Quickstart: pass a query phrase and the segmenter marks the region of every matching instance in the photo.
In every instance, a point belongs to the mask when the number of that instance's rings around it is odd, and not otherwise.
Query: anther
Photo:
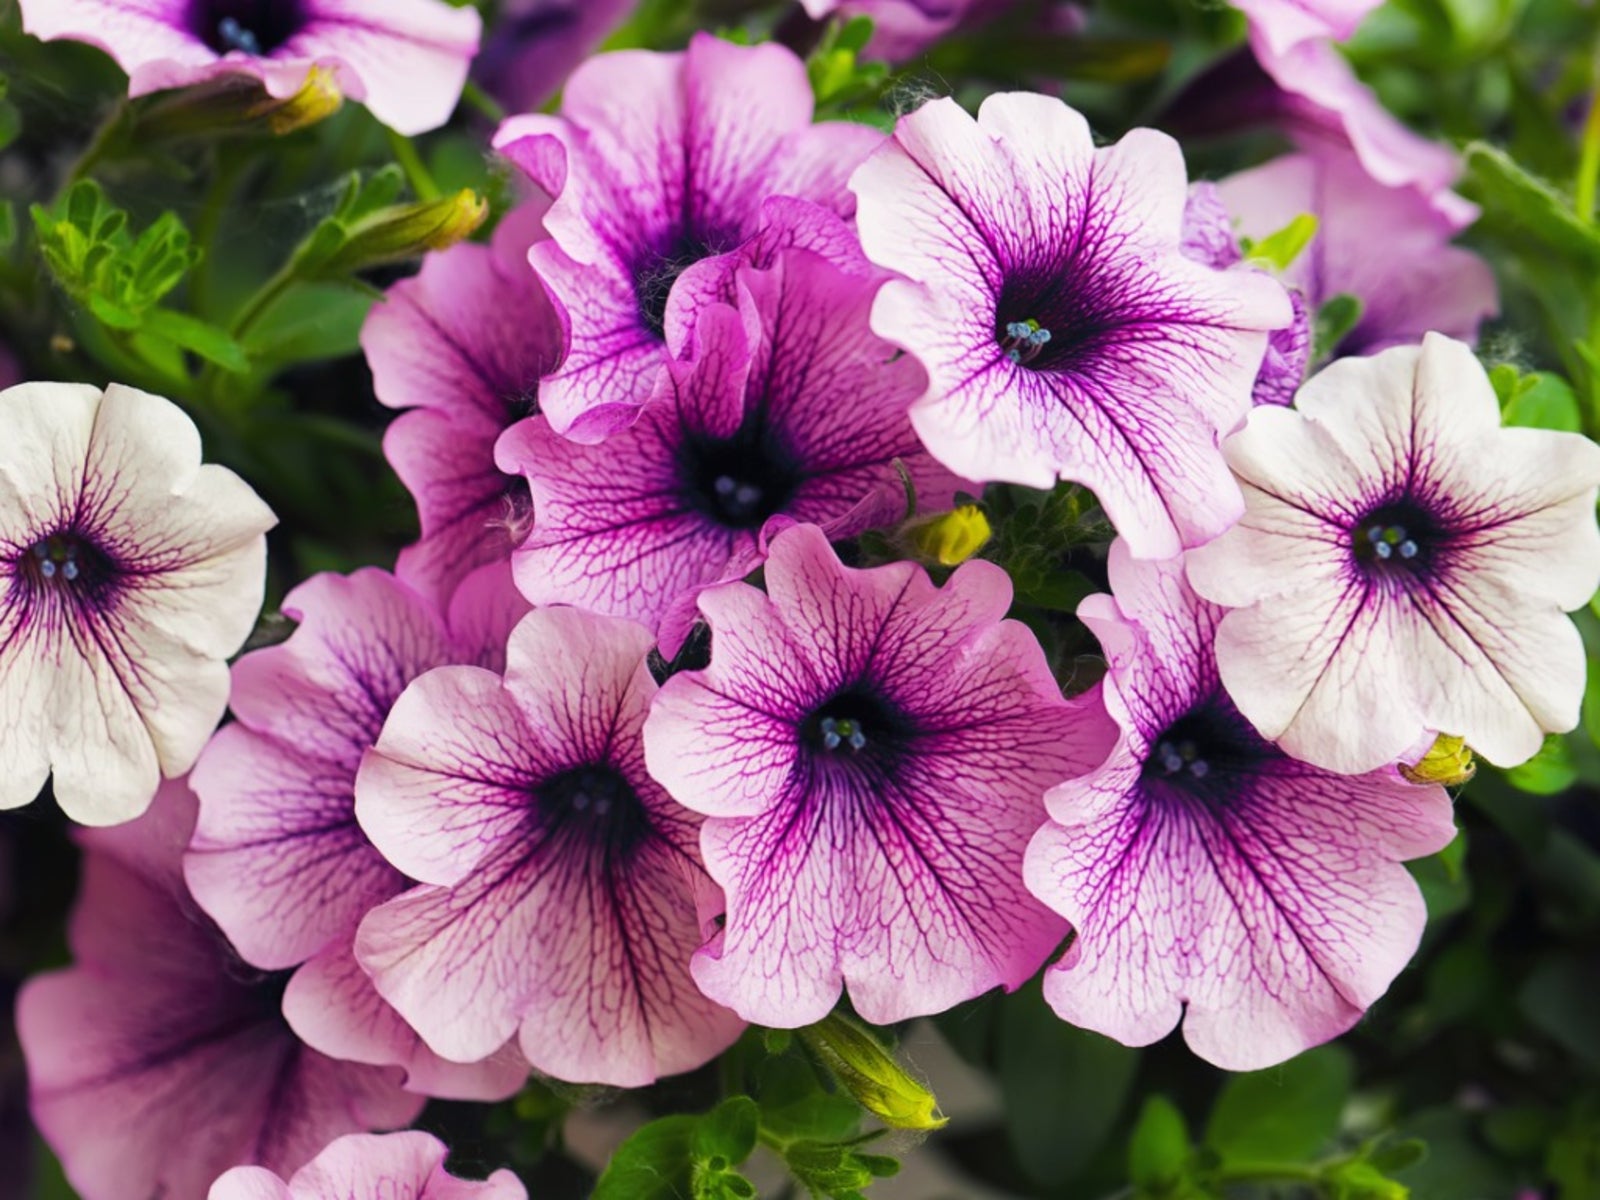
[[[1051,339],[1051,331],[1041,327],[1036,320],[1030,319],[1026,321],[1013,321],[1006,325],[1006,338],[1000,342],[1009,360],[1020,365],[1031,362]]]
[[[218,36],[230,49],[258,57],[261,53],[260,43],[255,33],[247,28],[235,17],[229,16],[223,18],[218,24]]]

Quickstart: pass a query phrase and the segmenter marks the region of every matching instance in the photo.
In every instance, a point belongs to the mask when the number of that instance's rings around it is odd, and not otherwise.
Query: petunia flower
[[[1067,926],[1026,893],[1021,878],[1022,851],[1043,818],[1043,791],[1098,764],[1112,744],[1112,728],[1097,699],[1063,700],[1034,635],[1018,622],[1002,620],[1012,599],[1009,579],[991,563],[970,560],[937,589],[922,568],[906,561],[863,571],[842,567],[821,530],[803,524],[776,535],[765,570],[766,594],[737,580],[702,593],[698,602],[714,633],[709,667],[668,678],[644,727],[647,765],[675,798],[708,817],[700,837],[708,871],[726,893],[726,924],[694,958],[694,977],[705,993],[760,1025],[799,1028],[829,1013],[847,984],[856,1013],[876,1025],[939,1012],[996,986],[1019,987],[1060,943]]]
[[[730,1045],[743,1027],[734,1015],[699,994],[687,965],[717,901],[696,853],[698,817],[674,804],[646,771],[639,729],[656,688],[645,661],[652,639],[642,627],[565,608],[535,609],[511,634],[504,677],[473,666],[444,667],[421,676],[402,694],[358,778],[357,810],[363,829],[390,861],[422,884],[371,911],[362,922],[355,951],[381,992],[438,1054],[460,1062],[482,1058],[516,1035],[529,1062],[548,1075],[574,1082],[635,1086],[700,1066]]]
[[[1110,664],[1104,700],[1122,733],[1101,769],[1060,785],[1047,796],[1050,818],[1028,847],[1027,886],[1071,922],[1077,933],[1064,958],[1045,973],[1045,997],[1062,1018],[1134,1046],[1155,1042],[1182,1021],[1184,1037],[1196,1054],[1226,1069],[1251,1070],[1275,1064],[1348,1029],[1384,991],[1416,950],[1427,915],[1420,890],[1400,862],[1440,850],[1454,837],[1450,803],[1442,787],[1405,784],[1392,769],[1361,775],[1336,774],[1295,760],[1260,737],[1239,714],[1219,682],[1212,642],[1224,611],[1197,598],[1183,580],[1183,561],[1139,562],[1118,542],[1109,557],[1112,594],[1088,597],[1077,611],[1100,639]]]
[[[1247,512],[1235,530],[1190,556],[1189,577],[1200,595],[1232,609],[1218,628],[1217,655],[1222,680],[1245,717],[1293,756],[1337,771],[1360,772],[1390,764],[1430,734],[1458,735],[1490,762],[1510,767],[1534,755],[1545,733],[1574,728],[1584,687],[1584,654],[1577,631],[1562,612],[1584,605],[1600,585],[1600,532],[1594,519],[1600,448],[1580,435],[1500,426],[1497,400],[1485,373],[1467,345],[1430,333],[1421,345],[1336,361],[1301,388],[1296,410],[1258,409],[1224,449],[1246,492]]]
[[[406,1068],[411,1090],[453,1098],[500,1099],[516,1091],[528,1070],[515,1052],[495,1055],[480,1065],[464,1066],[437,1059],[380,999],[351,953],[358,921],[373,907],[403,892],[410,882],[367,841],[356,821],[355,778],[364,752],[376,742],[391,707],[413,678],[434,667],[455,662],[500,667],[509,630],[526,609],[503,567],[473,576],[459,591],[448,619],[408,586],[378,569],[315,576],[290,592],[282,609],[300,624],[286,642],[245,655],[235,666],[232,705],[237,720],[217,733],[200,758],[191,780],[200,800],[200,815],[184,869],[198,904],[221,926],[246,961],[263,970],[296,970],[284,997],[284,1013],[307,1043],[341,1058]]]
[[[1048,488],[1061,476],[1090,486],[1136,554],[1162,557],[1215,536],[1237,518],[1242,504],[1216,444],[1244,418],[1270,330],[1289,324],[1292,309],[1282,288],[1260,272],[1216,270],[1189,259],[1181,247],[1187,181],[1180,150],[1164,133],[1138,129],[1113,146],[1096,149],[1084,118],[1057,100],[1029,93],[989,96],[974,122],[952,99],[934,100],[901,121],[894,138],[854,175],[859,229],[868,258],[905,276],[882,287],[873,312],[873,329],[921,359],[932,381],[911,412],[912,423],[934,457],[965,477]]]
[[[1266,350],[1252,388],[1252,403],[1289,404],[1304,378],[1312,348],[1312,312],[1301,290],[1290,289],[1292,317],[1288,325],[1269,332]],[[1182,248],[1186,257],[1219,269],[1260,270],[1245,261],[1231,215],[1216,185],[1205,181],[1191,186],[1184,214]],[[1298,215],[1301,209],[1290,213],[1279,226],[1261,232],[1261,236],[1271,234]]]
[[[0,394],[0,590],[0,726],[0,809],[28,804],[51,776],[57,800],[69,816],[85,824],[104,825],[132,819],[146,808],[161,778],[187,772],[224,711],[228,684],[226,658],[242,644],[256,620],[265,583],[265,533],[276,519],[244,481],[222,466],[202,465],[199,431],[183,412],[166,399],[114,384],[105,391],[79,384],[27,383]]]
[[[556,91],[570,74],[633,9],[635,0],[506,0],[499,6],[481,52],[473,64],[472,74],[512,112],[536,112]]]
[[[814,21],[837,15],[848,18],[867,17],[874,21],[873,36],[868,48],[871,54],[895,61],[910,59],[964,26],[990,19],[1014,4],[1016,0],[803,0],[803,7]]]
[[[108,53],[129,75],[129,95],[136,96],[233,75],[253,76],[274,97],[285,98],[300,90],[313,66],[328,68],[344,94],[364,102],[376,118],[403,134],[414,135],[442,126],[453,113],[478,44],[482,21],[475,9],[455,7],[440,0],[21,0],[24,30],[44,40],[63,38],[93,44]]]
[[[511,1171],[500,1169],[482,1182],[461,1180],[444,1169],[448,1148],[434,1136],[417,1130],[383,1135],[351,1134],[332,1142],[313,1160],[285,1181],[272,1171],[259,1167],[236,1167],[215,1180],[206,1200],[527,1200],[526,1189]]]
[[[526,204],[502,220],[491,247],[465,243],[426,257],[418,275],[395,284],[369,314],[360,336],[379,401],[392,408],[410,409],[391,424],[383,442],[386,456],[417,502],[421,524],[421,540],[401,552],[396,574],[443,606],[457,585],[478,566],[505,560],[524,534],[530,515],[527,488],[519,475],[502,473],[495,465],[494,446],[501,432],[538,409],[538,380],[560,360],[563,335],[552,304],[526,262],[527,248],[541,236],[542,204]]]
[[[1492,270],[1476,253],[1450,245],[1453,224],[1414,189],[1388,187],[1373,180],[1351,151],[1329,146],[1314,152],[1286,156],[1224,179],[1217,187],[1223,202],[1244,235],[1260,239],[1307,211],[1319,219],[1316,235],[1283,275],[1316,308],[1340,293],[1355,296],[1363,304],[1360,320],[1333,349],[1332,357],[1371,354],[1391,346],[1417,343],[1430,330],[1473,343],[1481,321],[1497,312],[1497,292]]]
[[[193,905],[185,891],[179,863],[195,819],[195,799],[181,782],[170,782],[142,817],[114,829],[86,831],[82,889],[67,931],[75,965],[30,979],[18,997],[17,1027],[30,1072],[34,1120],[83,1200],[128,1200],[129,1196],[198,1200],[218,1174],[234,1164],[258,1164],[280,1172],[296,1171],[332,1139],[347,1133],[405,1125],[416,1116],[424,1100],[400,1089],[400,1071],[334,1060],[303,1046],[286,1023],[279,1006],[284,979],[243,964],[218,928]]]
[[[1264,47],[1271,53],[1280,54],[1303,42],[1311,40],[1342,42],[1353,36],[1364,18],[1380,4],[1382,0],[1232,0],[1234,6],[1244,13],[1248,21],[1253,44]]]
[[[739,46],[699,33],[681,55],[626,51],[598,56],[575,71],[564,92],[562,116],[515,116],[499,129],[494,145],[555,200],[545,220],[552,239],[533,246],[529,258],[554,298],[571,342],[563,366],[541,384],[541,407],[557,432],[593,441],[627,423],[652,392],[665,361],[669,313],[680,304],[678,278],[697,263],[733,269],[742,248],[761,231],[768,197],[796,197],[848,218],[855,204],[845,186],[850,171],[883,140],[876,130],[842,121],[812,125],[813,97],[803,62],[779,44]]]
[[[510,430],[498,446],[501,465],[525,472],[534,500],[534,527],[515,559],[519,586],[533,603],[566,603],[643,622],[662,634],[670,652],[692,619],[692,597],[699,588],[755,569],[773,532],[797,521],[818,524],[831,538],[846,538],[905,515],[904,469],[924,510],[948,510],[959,482],[922,450],[905,412],[926,384],[923,369],[873,334],[868,321],[874,291],[810,252],[790,250],[765,271],[746,268],[738,274],[737,309],[715,303],[698,316],[693,362],[672,362],[659,393],[634,424],[595,446],[564,439],[540,416]]]

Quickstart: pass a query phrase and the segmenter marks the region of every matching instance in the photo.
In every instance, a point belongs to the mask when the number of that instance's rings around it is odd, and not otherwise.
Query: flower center
[[[299,0],[191,0],[189,26],[198,38],[218,54],[238,52],[253,56],[266,56],[282,46],[303,27],[305,20]]]
[[[687,439],[680,450],[680,479],[686,505],[728,529],[752,531],[760,528],[772,516],[783,511],[793,498],[803,478],[794,459],[765,428],[764,423],[753,417],[730,439]]]
[[[552,829],[560,829],[595,846],[615,852],[630,851],[648,836],[651,828],[647,812],[637,793],[625,777],[613,767],[603,764],[587,764],[562,771],[536,786],[534,796],[537,807]]]
[[[52,534],[34,543],[23,555],[17,565],[21,574],[38,594],[53,592],[95,599],[114,581],[117,573],[114,563],[91,541],[71,532],[65,531]]]
[[[1199,703],[1154,738],[1142,771],[1143,780],[1201,798],[1226,802],[1230,782],[1253,770],[1262,762],[1278,753],[1247,724],[1229,701],[1219,697]]]
[[[1353,553],[1357,561],[1370,572],[1391,577],[1412,576],[1422,573],[1435,561],[1441,532],[1429,512],[1408,500],[1376,507],[1354,525],[1350,534]]]
[[[801,742],[823,761],[851,764],[887,773],[905,749],[914,731],[909,717],[869,686],[858,685],[840,691],[819,706],[801,723]]]
[[[1034,361],[1052,338],[1051,331],[1040,326],[1037,320],[1030,318],[1023,321],[1014,321],[1007,323],[1000,345],[1012,362],[1025,365]]]
[[[1139,316],[1128,312],[1123,292],[1128,282],[1108,275],[1106,268],[1075,260],[1061,264],[1032,264],[1009,271],[996,302],[993,327],[996,346],[1010,362],[1038,371],[1069,371],[1091,366],[1095,352],[1109,333]]]
[[[660,339],[664,334],[665,312],[672,289],[681,274],[696,263],[721,252],[714,247],[721,239],[700,237],[684,232],[673,240],[666,250],[644,255],[634,268],[635,294],[641,319],[648,330]]]

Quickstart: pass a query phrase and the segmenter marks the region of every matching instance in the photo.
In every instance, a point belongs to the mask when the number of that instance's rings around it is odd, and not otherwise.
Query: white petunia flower
[[[261,605],[265,572],[265,532],[276,523],[272,513],[243,480],[224,467],[200,464],[200,438],[194,423],[170,401],[129,387],[30,382],[0,392],[0,782],[0,809],[28,804],[53,773],[56,798],[70,818],[100,826],[128,821],[145,811],[161,779],[188,771],[223,712],[230,683],[226,659],[247,637]]]

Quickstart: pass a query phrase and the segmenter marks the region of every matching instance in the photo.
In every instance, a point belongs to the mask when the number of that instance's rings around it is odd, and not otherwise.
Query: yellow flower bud
[[[283,135],[319,122],[332,115],[341,107],[343,99],[333,71],[325,66],[313,65],[300,89],[290,96],[281,100],[266,96],[247,113],[248,117],[265,121],[268,128],[274,135]]]
[[[991,539],[992,531],[984,512],[977,505],[962,505],[952,511],[915,524],[911,532],[912,544],[921,556],[945,566],[955,566],[973,557]]]
[[[1399,771],[1404,778],[1413,783],[1422,784],[1438,784],[1448,787],[1461,785],[1472,778],[1476,769],[1472,751],[1460,736],[1440,735],[1423,758],[1414,765],[1400,764]]]
[[[936,1097],[906,1071],[868,1029],[851,1019],[835,1012],[816,1024],[797,1031],[804,1044],[828,1069],[839,1083],[866,1109],[890,1128],[921,1131],[937,1130],[948,1122],[937,1110]]]
[[[329,273],[353,272],[375,266],[417,257],[427,252],[445,249],[469,237],[482,224],[489,212],[488,201],[469,188],[436,200],[388,206],[360,219],[349,229],[342,245],[324,262]]]
[[[177,90],[141,111],[137,118],[136,132],[140,142],[155,143],[195,138],[220,138],[257,135],[264,132],[280,136],[325,120],[341,107],[343,99],[333,71],[323,66],[312,66],[299,90],[284,99],[272,96],[253,77],[227,75],[196,87]]]

